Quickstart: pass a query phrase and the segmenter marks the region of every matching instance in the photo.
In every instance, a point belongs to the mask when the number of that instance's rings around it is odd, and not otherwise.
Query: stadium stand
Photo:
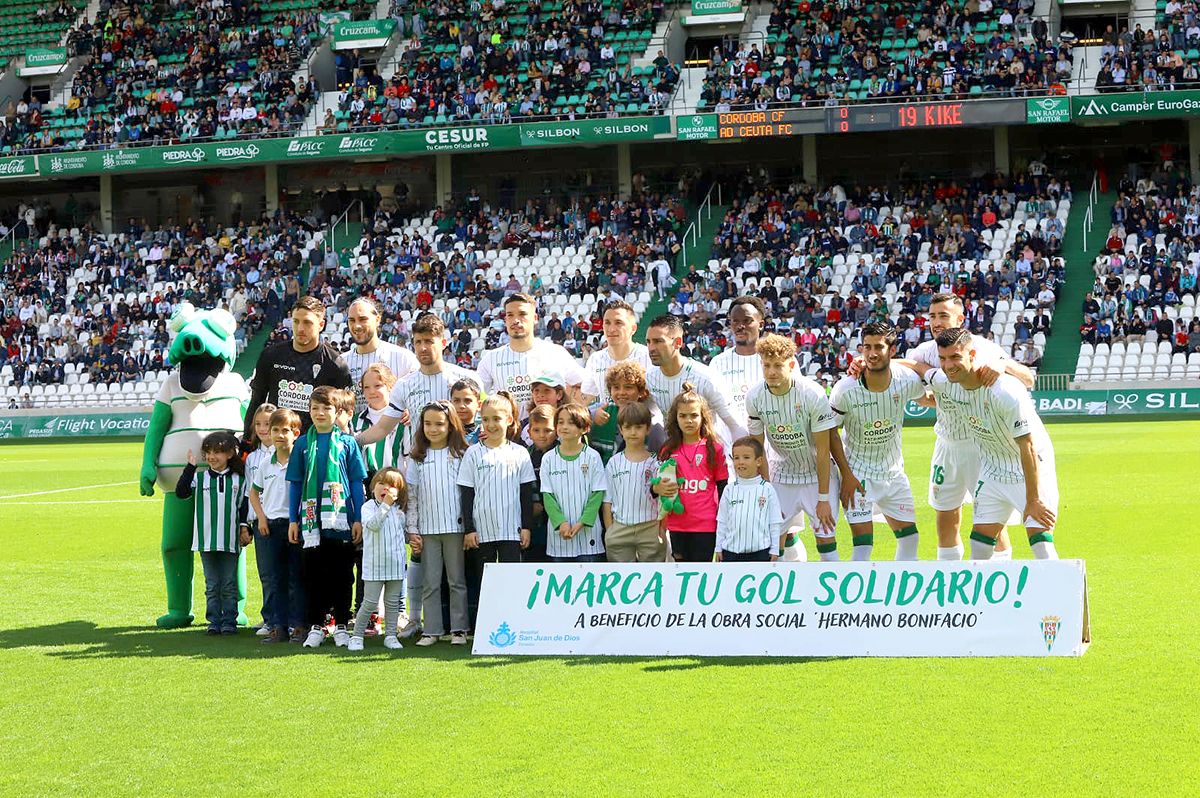
[[[0,7],[0,73],[16,58],[22,56],[30,49],[57,47],[86,4],[86,0],[11,0]]]
[[[253,226],[211,230],[196,222],[150,229],[132,219],[124,232],[106,237],[89,228],[58,228],[51,225],[44,236],[20,244],[4,266],[0,295],[5,346],[0,354],[0,386],[5,404],[56,407],[146,404],[152,400],[168,368],[163,361],[171,337],[165,323],[178,305],[187,300],[200,307],[227,307],[239,321],[239,350],[263,324],[274,324],[283,310],[300,292],[299,274],[320,258],[323,233],[310,231],[299,219],[282,214],[257,220]]]
[[[681,288],[669,310],[688,319],[689,355],[706,361],[726,347],[731,337],[723,320],[733,299],[747,293],[761,297],[777,320],[771,327],[796,339],[806,374],[829,379],[845,370],[854,352],[856,327],[870,320],[888,318],[900,328],[900,353],[928,338],[925,313],[935,292],[951,291],[963,298],[971,330],[992,339],[1031,367],[1039,362],[1053,316],[1057,290],[1065,274],[1059,250],[1072,198],[1070,185],[1051,176],[1018,175],[1010,181],[992,175],[960,185],[952,180],[909,184],[890,189],[882,186],[830,186],[819,190],[802,184],[775,186],[744,182],[720,227],[705,272],[694,268],[681,280]]]
[[[1134,185],[1126,184],[1111,212],[1112,225],[1101,253],[1094,259],[1095,284],[1083,303],[1082,345],[1075,371],[1076,382],[1099,382],[1200,379],[1200,313],[1197,309],[1197,277],[1200,272],[1200,251],[1196,244],[1200,229],[1200,189],[1183,180],[1177,186],[1159,185],[1147,177]]]
[[[353,0],[269,0],[248,4],[213,4],[196,0],[168,4],[120,1],[103,3],[96,20],[73,31],[73,46],[85,61],[73,76],[68,98],[52,108],[31,97],[7,129],[3,144],[15,151],[58,150],[116,144],[123,146],[286,134],[299,128],[319,90],[314,79],[296,79],[296,74],[316,43],[321,40],[320,11],[352,11],[363,5]]]
[[[764,43],[731,40],[712,51],[698,110],[730,111],[785,106],[808,106],[851,101],[898,102],[921,98],[963,99],[986,96],[1034,96],[1066,93],[1074,61],[1070,47],[1053,45],[1039,26],[1037,36],[1029,13],[1015,0],[980,3],[915,2],[866,4],[800,0],[775,3]]]
[[[458,2],[421,2],[397,8],[393,14],[400,29],[412,32],[397,71],[385,80],[373,66],[359,65],[355,53],[340,55],[338,109],[329,111],[321,127],[325,133],[460,122],[506,123],[517,120],[615,116],[661,112],[679,78],[679,69],[660,54],[652,66],[634,67],[631,61],[645,51],[662,10],[661,0],[604,0],[597,2],[496,1],[487,3]]]
[[[1200,60],[1200,26],[1194,4],[1170,0],[1156,3],[1157,10],[1150,30],[1144,30],[1141,23],[1135,21],[1132,27],[1123,27],[1119,33],[1110,25],[1102,35],[1101,64],[1094,86],[1099,93],[1197,88],[1200,84],[1197,66]]]
[[[381,207],[346,262],[324,268],[315,278],[309,290],[322,297],[330,310],[326,338],[344,349],[352,344],[345,322],[345,309],[355,297],[370,291],[382,304],[387,318],[383,332],[394,340],[404,340],[415,315],[428,309],[441,316],[453,338],[450,351],[461,366],[474,367],[482,350],[503,341],[501,299],[516,290],[530,293],[540,301],[539,334],[563,345],[583,359],[601,344],[600,307],[610,297],[626,298],[640,318],[652,302],[650,271],[660,264],[673,269],[684,212],[682,199],[671,193],[645,193],[624,201],[605,195],[589,198],[530,201],[518,209],[491,206],[470,197],[452,213],[434,212],[407,220]]]

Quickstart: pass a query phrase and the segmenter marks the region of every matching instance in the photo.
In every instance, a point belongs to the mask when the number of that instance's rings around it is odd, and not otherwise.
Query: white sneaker
[[[438,640],[438,638],[432,635],[424,635],[417,641],[416,645],[422,647],[427,647],[435,645]]]
[[[359,652],[364,650],[364,638],[357,636],[351,636],[346,647],[348,651]]]
[[[326,636],[324,628],[319,626],[313,626],[303,644],[304,647],[315,648],[319,647],[324,641]]]
[[[408,638],[416,635],[421,629],[421,624],[416,618],[410,618],[406,624],[396,633],[399,638]]]
[[[271,627],[265,624],[258,627],[255,632],[256,636],[261,637],[268,637],[271,633]]]
[[[347,646],[350,640],[350,635],[345,625],[337,625],[333,634],[335,645],[342,647]]]
[[[451,645],[466,645],[467,641],[467,636],[463,633],[453,633],[451,636]]]
[[[399,639],[390,635],[385,637],[383,643],[385,648],[395,650],[402,649],[403,646]]]

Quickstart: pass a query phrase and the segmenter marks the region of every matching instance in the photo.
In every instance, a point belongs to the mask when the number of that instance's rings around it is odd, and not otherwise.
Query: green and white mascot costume
[[[145,440],[140,480],[141,495],[153,496],[155,481],[164,493],[161,548],[167,588],[167,612],[156,620],[160,628],[186,627],[195,619],[192,613],[194,565],[192,547],[194,498],[183,500],[176,497],[175,488],[186,462],[189,449],[195,453],[200,468],[206,468],[199,454],[203,438],[213,431],[226,430],[240,436],[249,395],[246,381],[231,370],[236,356],[235,320],[226,309],[198,311],[189,303],[182,304],[168,323],[175,336],[168,353],[168,362],[176,368],[164,382],[157,396]],[[245,555],[243,550],[238,567],[239,625],[246,625],[244,610],[246,591]]]

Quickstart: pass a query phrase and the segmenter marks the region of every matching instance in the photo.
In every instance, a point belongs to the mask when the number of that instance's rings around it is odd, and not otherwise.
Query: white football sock
[[[1055,560],[1059,559],[1056,549],[1053,542],[1037,542],[1030,545],[1035,559],[1042,559]]]
[[[990,544],[973,539],[970,540],[971,556],[971,560],[988,560],[992,559],[994,552],[994,543]]]
[[[918,550],[919,534],[911,534],[896,540],[897,546],[895,557],[895,561],[916,561],[918,558]]]
[[[940,561],[962,561],[964,553],[964,546],[960,543],[952,547],[943,547],[939,546],[937,550],[937,559]]]

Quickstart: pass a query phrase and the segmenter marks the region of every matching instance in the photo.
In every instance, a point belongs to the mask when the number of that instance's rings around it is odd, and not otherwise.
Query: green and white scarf
[[[342,454],[347,444],[345,437],[336,429],[331,432],[327,460],[318,471],[317,456],[318,432],[311,426],[306,434],[306,474],[303,486],[301,528],[304,549],[319,546],[321,529],[332,530],[349,530],[345,491],[340,465]]]

